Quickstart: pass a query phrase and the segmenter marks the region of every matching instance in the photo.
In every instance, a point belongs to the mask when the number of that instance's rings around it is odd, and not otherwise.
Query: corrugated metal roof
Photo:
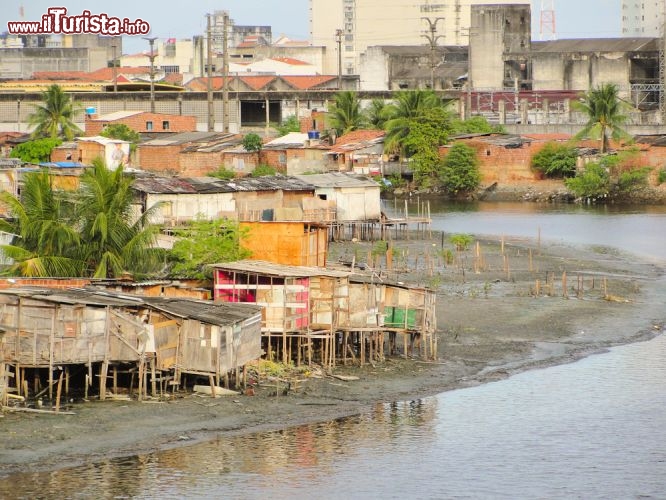
[[[311,184],[296,177],[276,176],[267,176],[254,178],[250,177],[228,180],[211,177],[190,178],[147,176],[141,176],[136,178],[132,186],[136,191],[157,194],[190,194],[199,193],[203,194],[241,192],[266,191],[284,191],[313,192],[316,188]]]
[[[213,268],[264,275],[290,277],[312,277],[321,276],[339,278],[348,277],[350,273],[342,271],[313,267],[284,265],[271,262],[256,260],[242,260],[240,261],[214,264],[209,265]]]
[[[283,136],[270,141],[263,145],[263,149],[275,149],[298,148],[303,148],[305,143],[308,139],[308,133],[291,132]]]
[[[317,188],[344,187],[368,187],[379,188],[379,184],[369,178],[361,176],[356,176],[339,172],[333,172],[325,174],[297,175],[293,176],[308,182]]]
[[[596,38],[592,39],[570,39],[547,41],[535,41],[531,42],[531,49],[532,53],[556,53],[579,52],[624,52],[653,51],[657,52],[659,49],[658,43],[660,39],[654,38]]]
[[[92,118],[92,121],[114,121],[126,118],[140,114],[145,113],[142,111],[116,111],[111,113],[100,115],[96,118]]]
[[[215,132],[185,132],[181,133],[175,134],[165,138],[161,138],[148,141],[141,144],[141,146],[156,146],[173,145],[212,139],[217,136],[224,137],[232,135],[233,134],[222,134]]]
[[[262,307],[250,304],[222,303],[184,298],[151,297],[117,293],[92,289],[56,289],[33,287],[23,287],[0,290],[0,294],[28,297],[34,300],[41,300],[47,302],[72,305],[76,304],[105,307],[121,307],[142,306],[155,309],[176,317],[193,319],[206,323],[223,326],[233,324],[250,318],[261,313]]]

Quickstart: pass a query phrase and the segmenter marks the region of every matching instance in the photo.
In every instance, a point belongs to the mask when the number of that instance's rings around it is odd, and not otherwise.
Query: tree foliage
[[[449,114],[442,108],[434,108],[425,111],[420,116],[409,119],[409,132],[403,141],[403,147],[407,153],[411,155],[411,163],[415,181],[419,187],[426,188],[435,187],[438,183],[438,171],[440,162],[439,147],[447,141],[447,125],[449,121]]]
[[[467,134],[474,134],[479,133],[483,134],[494,133],[503,133],[503,127],[499,125],[494,126],[489,123],[485,117],[481,116],[474,116],[465,120],[455,119],[451,119],[450,130],[450,135]]]
[[[251,152],[258,152],[262,149],[263,143],[262,139],[258,134],[254,133],[250,133],[245,135],[242,141],[242,144],[246,151]]]
[[[385,129],[387,133],[385,143],[385,151],[392,153],[400,152],[403,155],[409,156],[405,143],[415,119],[420,117],[434,109],[444,109],[442,102],[432,90],[411,90],[409,91],[402,91],[397,93],[395,102],[389,105],[386,112],[388,118],[385,124]]]
[[[543,173],[547,177],[561,178],[574,176],[576,172],[577,151],[574,147],[549,141],[545,146],[532,157],[531,164],[532,168]]]
[[[73,139],[75,135],[83,134],[82,130],[74,123],[75,116],[81,111],[81,106],[74,103],[69,95],[65,93],[59,85],[55,84],[48,87],[46,91],[42,93],[42,105],[34,105],[35,111],[28,116],[28,123],[35,127],[32,133],[32,138],[41,138],[45,137],[54,138],[63,138],[69,140]]]
[[[584,169],[578,173],[575,177],[566,179],[564,181],[567,188],[577,196],[583,198],[597,198],[607,196],[610,190],[610,176],[608,170],[598,162],[594,162],[586,165]]]
[[[111,124],[104,128],[99,134],[104,137],[126,141],[130,143],[130,150],[132,151],[136,150],[136,146],[141,140],[139,133],[132,129],[127,124],[118,123],[120,124]]]
[[[81,186],[76,192],[61,192],[52,188],[49,173],[45,171],[26,175],[20,199],[8,193],[1,193],[2,200],[9,207],[12,218],[5,230],[16,235],[10,244],[1,247],[5,256],[14,260],[5,273],[23,276],[94,277],[98,278],[119,277],[127,273],[139,276],[155,273],[162,268],[162,251],[153,245],[157,228],[148,223],[157,206],[153,207],[140,216],[135,215],[132,208],[131,178],[124,176],[122,167],[110,172],[101,159],[93,161],[93,168],[81,175]]]
[[[328,123],[335,130],[337,135],[340,136],[352,131],[365,127],[365,117],[361,110],[360,102],[356,93],[352,91],[341,91],[336,93],[334,102],[329,111]]]
[[[391,110],[387,103],[383,99],[375,98],[370,103],[368,107],[364,111],[367,124],[374,129],[383,130],[386,122],[390,117]]]
[[[216,220],[210,221],[199,218],[184,228],[175,229],[174,234],[178,238],[169,254],[169,258],[172,264],[171,273],[177,277],[196,279],[209,279],[213,276],[209,264],[239,260],[247,257],[251,254],[247,249],[243,248],[240,243],[243,233],[236,222],[226,220]]]
[[[41,139],[36,139],[19,144],[11,150],[10,156],[14,158],[19,158],[24,162],[37,164],[49,161],[52,149],[62,144],[62,140],[58,138],[45,138]]]
[[[449,193],[454,194],[470,192],[478,188],[481,178],[479,170],[479,162],[475,150],[469,146],[463,143],[455,143],[451,147],[448,153],[443,160],[440,172],[440,178],[444,189]]]
[[[588,118],[586,125],[575,137],[579,139],[587,137],[600,139],[600,152],[605,153],[608,148],[609,135],[613,140],[628,139],[632,137],[621,128],[627,118],[622,112],[630,106],[619,98],[619,89],[615,84],[605,83],[585,93],[579,101],[572,101],[572,109],[585,113]]]
[[[281,122],[276,128],[280,137],[292,132],[300,132],[300,124],[298,119],[295,115],[291,115]]]

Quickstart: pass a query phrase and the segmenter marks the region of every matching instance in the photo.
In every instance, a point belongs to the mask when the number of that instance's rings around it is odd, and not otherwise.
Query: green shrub
[[[565,184],[567,188],[573,192],[576,196],[584,198],[597,198],[609,194],[610,188],[610,176],[608,170],[599,163],[589,163],[582,172],[578,172],[576,176],[572,178],[565,179]]]
[[[658,173],[657,180],[659,184],[666,182],[666,169],[660,169]]]
[[[440,172],[440,178],[444,189],[450,193],[467,192],[473,191],[479,186],[481,178],[478,166],[479,162],[474,149],[467,145],[462,143],[455,143],[450,149],[443,161]]]
[[[538,152],[532,157],[531,164],[532,168],[543,173],[545,176],[559,178],[575,176],[577,153],[575,148],[565,145],[553,142],[549,142]]]
[[[260,164],[252,171],[251,176],[253,177],[270,176],[274,176],[277,172],[275,168],[264,164]]]
[[[258,134],[254,133],[249,133],[242,139],[242,144],[246,151],[251,152],[257,152],[261,150],[263,143],[261,138]]]
[[[449,241],[455,246],[457,251],[463,251],[467,250],[474,240],[472,236],[468,234],[454,234],[449,237]]]
[[[225,180],[229,180],[235,178],[236,176],[234,172],[225,168],[224,166],[221,166],[218,170],[213,172],[209,174],[212,178],[213,177],[219,178]]]

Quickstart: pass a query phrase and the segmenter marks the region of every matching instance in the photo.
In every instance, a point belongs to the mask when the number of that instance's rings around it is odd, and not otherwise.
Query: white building
[[[663,25],[666,20],[666,8],[664,0],[644,0],[640,1],[630,0],[622,0],[622,37],[660,37],[663,33]]]
[[[342,74],[358,74],[360,57],[367,47],[382,45],[395,45],[402,46],[430,44],[426,35],[432,37],[431,23],[435,29],[436,44],[440,46],[468,45],[471,5],[492,3],[496,5],[509,4],[530,4],[530,0],[315,0],[310,0],[310,34],[313,45],[325,46],[326,50],[323,70],[325,74],[337,74],[339,61]],[[338,60],[338,43],[341,48],[341,61]],[[336,37],[337,30],[341,30],[340,34]]]

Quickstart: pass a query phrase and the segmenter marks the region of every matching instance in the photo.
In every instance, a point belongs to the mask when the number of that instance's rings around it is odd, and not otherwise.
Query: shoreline
[[[446,265],[434,276],[424,270],[409,273],[410,279],[416,282],[438,281],[438,360],[433,362],[393,356],[373,366],[338,365],[333,373],[359,377],[353,381],[342,381],[314,371],[312,376],[299,378],[299,383],[286,395],[281,395],[268,380],[256,386],[256,396],[237,395],[215,399],[187,393],[169,401],[93,401],[72,406],[76,415],[0,414],[0,426],[4,444],[0,453],[0,481],[19,473],[52,470],[88,462],[146,453],[203,442],[218,436],[250,434],[336,419],[369,411],[374,405],[430,397],[449,391],[501,380],[518,373],[576,361],[616,346],[650,339],[664,332],[666,317],[662,304],[666,301],[666,266],[616,253],[601,253],[573,246],[543,245],[533,263],[541,269],[535,276],[566,270],[573,280],[577,273],[583,276],[583,295],[564,297],[561,290],[542,296],[533,294],[535,272],[528,269],[528,251],[535,243],[524,239],[509,240],[505,249],[512,259],[512,277],[508,277],[502,266],[499,242],[487,238],[481,241],[486,268],[477,274],[471,271],[464,273],[455,265]],[[332,259],[359,248],[361,256],[371,243],[333,243]],[[394,241],[416,253],[432,240]],[[609,298],[600,297],[599,282],[589,277],[606,275]]]

